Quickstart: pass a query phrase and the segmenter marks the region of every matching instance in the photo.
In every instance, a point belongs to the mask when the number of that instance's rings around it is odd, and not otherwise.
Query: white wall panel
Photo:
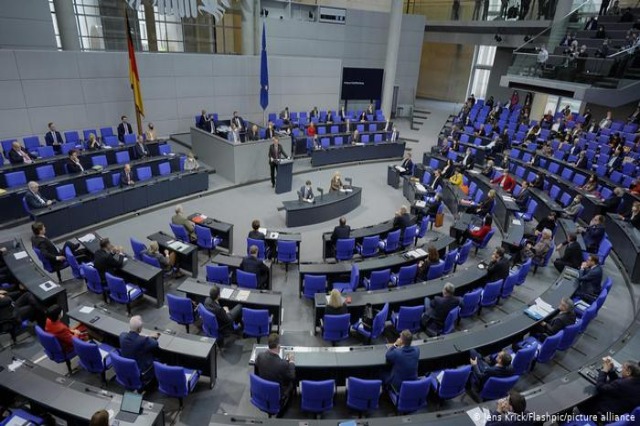
[[[19,80],[7,80],[5,81],[0,81],[0,110],[23,108],[26,106],[21,83]]]

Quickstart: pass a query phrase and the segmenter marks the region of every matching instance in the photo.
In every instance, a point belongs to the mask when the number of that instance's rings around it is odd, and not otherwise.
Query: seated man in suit
[[[471,349],[470,354],[470,363],[472,367],[472,373],[471,380],[477,390],[481,390],[488,379],[492,377],[503,378],[512,376],[514,373],[513,369],[511,365],[512,357],[508,352],[504,351],[499,352],[495,359],[495,364],[491,364],[491,360],[485,360],[475,349]]]
[[[142,136],[143,135],[139,135],[136,143],[134,146],[134,150],[135,158],[137,159],[141,159],[149,157],[149,152],[147,148],[144,144],[144,140]]]
[[[331,240],[332,246],[335,252],[335,247],[337,243],[337,240],[342,239],[346,239],[350,238],[350,232],[351,228],[347,223],[346,217],[342,216],[339,220],[339,225],[335,227],[331,235]]]
[[[564,247],[564,252],[561,257],[557,258],[554,262],[554,267],[560,272],[562,272],[566,266],[576,269],[579,269],[583,261],[582,252],[580,245],[577,240],[577,237],[575,233],[569,233],[566,241],[557,246],[557,250],[559,251]]]
[[[128,123],[128,119],[127,116],[123,115],[122,117],[121,115],[121,123],[117,126],[118,140],[123,143],[124,143],[124,135],[133,133],[132,125]]]
[[[552,318],[550,322],[542,321],[536,326],[532,333],[539,342],[543,342],[546,338],[554,335],[568,326],[575,324],[576,320],[576,316],[574,308],[574,303],[572,299],[568,298],[562,298],[558,306],[558,313]]]
[[[241,116],[239,116],[237,111],[233,111],[233,116],[231,120],[231,124],[234,124],[238,131],[238,132],[242,132],[244,128],[244,121]]]
[[[580,151],[576,160],[574,164],[576,168],[584,169],[584,170],[588,169],[588,159],[586,156],[586,152],[584,151]]]
[[[601,291],[602,287],[603,272],[602,268],[599,264],[598,256],[594,254],[590,254],[580,267],[578,281],[579,286],[574,296],[583,300],[589,303],[591,303],[597,298]]]
[[[632,412],[639,403],[640,387],[640,368],[636,361],[625,361],[622,365],[621,376],[619,376],[614,366],[613,360],[609,357],[603,359],[602,369],[599,371],[596,386],[596,395],[594,399],[588,401],[580,408],[581,412],[589,414],[614,414],[619,415]],[[636,423],[632,420],[629,424]]]
[[[8,157],[10,164],[14,165],[27,164],[31,164],[34,158],[21,146],[19,142],[15,141],[12,144],[12,149],[8,152]]]
[[[250,141],[256,141],[260,139],[259,129],[257,125],[255,124],[248,130],[247,135],[247,139]]]
[[[299,196],[301,200],[305,202],[312,203],[314,202],[314,196],[312,188],[312,184],[310,180],[307,180],[304,186],[300,188],[299,192]]]
[[[105,273],[115,274],[124,264],[127,258],[124,256],[122,247],[117,247],[113,246],[108,238],[105,238],[100,241],[100,249],[95,252],[94,257],[94,267],[99,274],[103,283],[106,282]]]
[[[19,326],[23,320],[33,320],[37,312],[41,310],[39,305],[33,294],[27,291],[14,291],[0,290],[0,323],[12,321],[15,326]]]
[[[602,215],[595,215],[591,220],[587,228],[579,227],[577,228],[577,232],[582,234],[586,248],[589,253],[596,253],[602,240],[605,236],[605,229],[604,225],[605,217]]]
[[[498,400],[496,406],[496,410],[490,410],[490,418],[484,426],[510,426],[536,424],[525,419],[530,415],[526,410],[526,399],[517,391],[512,389],[506,397]]]
[[[75,174],[84,172],[84,168],[81,163],[78,157],[78,150],[72,148],[68,153],[68,158],[66,163],[66,168],[69,174]]]
[[[404,233],[405,228],[412,225],[413,221],[410,215],[406,206],[402,205],[398,211],[396,211],[393,222],[393,230],[401,229],[401,233]]]
[[[220,289],[215,284],[210,288],[209,295],[205,300],[204,305],[206,309],[215,315],[218,325],[218,329],[219,337],[227,338],[234,332],[234,324],[238,323],[242,318],[242,304],[237,304],[230,310],[225,306],[221,306],[219,301],[220,297]]]
[[[61,145],[63,144],[63,140],[61,135],[56,128],[55,123],[51,122],[48,125],[49,132],[45,133],[45,145],[53,147],[56,153],[60,153],[61,149]]]
[[[66,260],[64,251],[68,246],[72,253],[80,260],[84,259],[85,255],[84,251],[80,249],[80,244],[67,241],[65,242],[61,251],[46,235],[46,228],[43,222],[34,222],[31,227],[33,234],[31,240],[33,247],[38,249],[44,258],[48,260],[52,267],[57,270],[64,264]]]
[[[515,199],[517,204],[520,209],[524,210],[531,196],[530,183],[525,180],[522,182],[521,191]]]
[[[133,179],[133,175],[131,171],[131,167],[128,163],[124,165],[123,170],[120,174],[120,187],[123,188],[128,186],[132,186],[136,183]]]
[[[487,271],[486,280],[487,283],[505,279],[509,276],[510,264],[509,260],[505,256],[505,250],[501,247],[497,247],[492,254],[490,262],[486,266]]]
[[[434,175],[432,180],[430,184],[428,185],[427,190],[430,192],[434,192],[437,190],[438,186],[441,186],[443,181],[441,169],[437,169],[434,171]]]
[[[239,269],[243,271],[255,274],[257,279],[259,289],[269,289],[269,267],[262,261],[258,259],[259,248],[255,245],[252,245],[249,249],[249,256],[244,257],[240,265]]]
[[[425,310],[422,317],[421,322],[422,327],[428,335],[432,336],[438,334],[443,328],[446,319],[451,310],[462,305],[462,301],[460,297],[455,296],[455,288],[454,284],[447,282],[444,286],[442,292],[442,296],[436,296],[432,299],[425,297],[424,302]]]
[[[462,160],[460,164],[461,167],[465,170],[469,170],[473,169],[474,165],[474,156],[472,152],[471,148],[467,148],[465,152],[465,155]]]
[[[39,184],[33,180],[28,183],[28,189],[25,195],[25,200],[30,210],[31,209],[38,209],[46,207],[51,205],[54,201],[48,199],[42,195],[39,191]]]
[[[277,416],[281,418],[295,390],[295,361],[293,352],[287,353],[285,359],[280,358],[280,354],[279,334],[273,333],[268,336],[268,350],[260,353],[257,357],[254,366],[254,372],[259,378],[280,384],[280,405],[281,409]]]
[[[195,224],[184,216],[184,211],[183,206],[179,204],[175,208],[175,213],[171,219],[172,224],[176,225],[180,225],[184,227],[188,234],[189,238],[192,242],[197,240],[195,232]]]
[[[354,130],[350,139],[350,143],[353,144],[359,143],[361,142],[360,138],[360,134],[358,130]]]
[[[206,112],[207,111],[203,109],[201,112],[201,116],[199,117],[197,127],[204,131],[209,132],[209,133],[213,132],[213,122],[212,117],[208,116]]]
[[[119,339],[121,356],[130,359],[135,360],[142,377],[143,382],[148,382],[152,380],[154,376],[153,368],[154,354],[158,348],[158,340],[161,333],[156,333],[150,336],[142,335],[143,323],[141,317],[137,315],[132,317],[129,322],[129,332],[124,332],[120,334]]]
[[[400,174],[401,176],[408,175],[412,175],[413,171],[414,163],[412,162],[411,153],[406,153],[404,158],[400,166],[398,166],[405,170],[400,170]]]
[[[248,238],[256,240],[265,240],[266,237],[264,233],[260,232],[259,230],[261,226],[261,222],[256,219],[252,221],[252,226],[251,224],[252,230],[248,233]]]
[[[404,381],[415,380],[418,378],[418,363],[420,355],[420,349],[416,346],[411,345],[413,337],[409,330],[403,330],[394,344],[388,345],[388,349],[385,356],[387,364],[391,366],[391,370],[387,377],[385,377],[384,384],[399,393],[401,386]]]
[[[615,187],[612,195],[608,198],[603,201],[604,205],[603,208],[603,212],[610,213],[617,213],[620,206],[622,202],[625,193],[624,189],[620,187]]]

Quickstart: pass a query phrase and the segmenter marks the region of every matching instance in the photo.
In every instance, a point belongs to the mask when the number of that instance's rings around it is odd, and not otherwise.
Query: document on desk
[[[26,251],[22,251],[14,253],[14,257],[16,260],[20,260],[25,258],[28,256]]]
[[[467,170],[468,173],[475,174],[479,174],[479,171],[474,169],[469,169],[471,170]]]
[[[503,195],[502,198],[503,200],[512,202],[516,200],[513,197],[505,195]]]
[[[88,243],[94,241],[96,237],[95,236],[94,234],[90,233],[76,239],[79,239],[77,240],[83,243]]]
[[[49,280],[39,285],[39,286],[43,291],[47,292],[59,286],[55,283],[54,282]]]
[[[395,166],[395,169],[400,172],[402,173],[406,172],[406,169],[404,167],[400,166]]]
[[[471,419],[474,423],[475,426],[482,426],[486,425],[488,417],[489,417],[490,413],[488,409],[480,407],[476,407],[469,410],[468,409],[467,414]]]
[[[239,290],[236,296],[236,300],[239,301],[244,301],[248,300],[249,297],[251,292],[247,290]]]
[[[416,183],[415,188],[416,186],[416,191],[419,192],[423,193],[426,192],[426,188],[421,184],[420,183]]]
[[[267,228],[264,228],[262,227],[258,229],[258,233],[259,232],[264,235],[267,235]]]
[[[419,200],[415,201],[415,206],[418,208],[424,208],[426,206],[426,202],[423,200]]]
[[[232,296],[234,292],[234,290],[230,288],[222,288],[220,296],[224,299],[231,299]]]
[[[351,188],[342,188],[341,187],[340,192],[347,193],[353,192],[353,189]]]
[[[524,313],[533,319],[539,320],[546,317],[551,314],[554,310],[553,306],[552,306],[540,298],[535,299],[535,304],[525,309]]]
[[[183,243],[179,241],[174,241],[168,244],[168,245],[172,250],[181,252],[185,250],[188,246]]]
[[[86,314],[90,314],[94,309],[94,307],[88,306],[82,306],[79,310],[80,313]]]

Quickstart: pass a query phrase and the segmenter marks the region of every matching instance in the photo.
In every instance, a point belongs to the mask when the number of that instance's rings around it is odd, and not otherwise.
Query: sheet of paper
[[[268,234],[267,233],[267,228],[264,228],[262,227],[257,230],[264,235]]]
[[[88,306],[84,306],[79,309],[80,314],[81,313],[85,314],[89,314],[94,311],[94,307]]]
[[[522,222],[518,219],[513,219],[512,222],[512,224],[516,225],[520,225],[521,223]]]
[[[47,281],[39,285],[40,288],[45,291],[49,291],[57,287],[59,285],[51,281]]]
[[[437,376],[436,378],[439,384],[440,382],[441,384],[442,379],[444,375],[444,370],[442,370]]]
[[[417,191],[420,192],[426,192],[426,189],[422,184],[418,183],[415,186]]]
[[[475,426],[485,426],[487,422],[487,419],[490,413],[486,408],[476,407],[467,411],[468,416],[470,417],[473,422]]]
[[[406,171],[407,170],[403,167],[399,166],[395,166],[396,170],[397,170],[402,173]]]
[[[416,207],[420,208],[424,208],[426,206],[426,202],[422,200],[417,200],[415,203]]]
[[[221,293],[221,298],[226,299],[230,299],[233,294],[234,290],[230,288],[222,288]]]
[[[236,296],[236,300],[240,301],[244,301],[248,300],[248,298],[251,292],[247,290],[240,290]]]
[[[7,367],[10,372],[14,372],[15,371],[23,365],[23,361],[18,359],[17,359],[7,366]]]
[[[88,243],[94,241],[96,237],[95,236],[94,234],[90,233],[76,239],[81,242],[86,243]]]
[[[28,256],[26,252],[27,251],[22,251],[14,253],[14,257],[16,260],[20,260],[27,257]]]

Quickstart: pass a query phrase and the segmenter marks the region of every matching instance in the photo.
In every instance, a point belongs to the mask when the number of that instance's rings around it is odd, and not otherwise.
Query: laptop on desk
[[[142,395],[130,392],[125,392],[122,398],[120,409],[119,413],[116,415],[115,419],[125,422],[134,423],[141,412],[142,400],[143,399]]]

